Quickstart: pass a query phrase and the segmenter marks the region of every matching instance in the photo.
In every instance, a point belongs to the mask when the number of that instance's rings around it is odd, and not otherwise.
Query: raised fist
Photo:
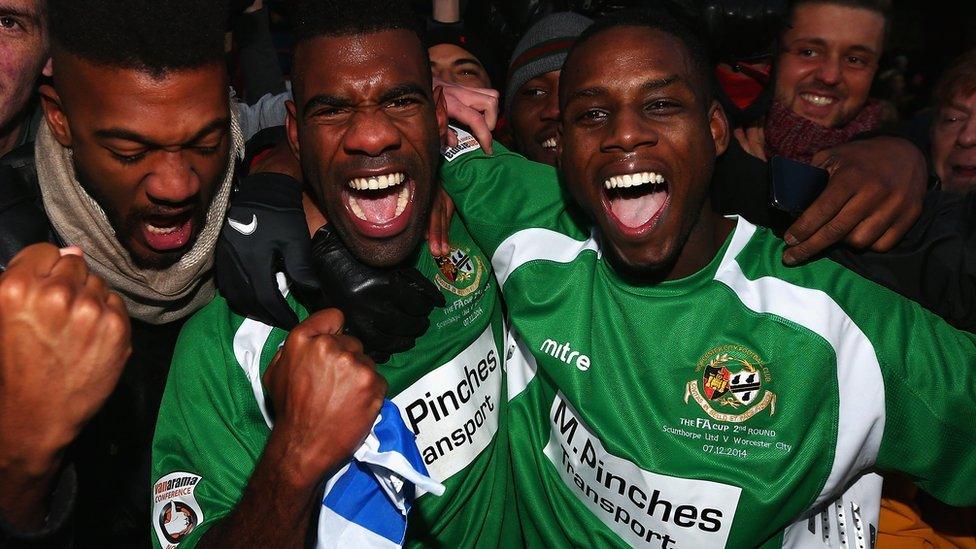
[[[101,278],[90,272],[77,248],[61,250],[49,243],[31,245],[16,255],[0,278],[0,484],[20,489],[32,479],[48,478],[58,466],[60,455],[113,391],[131,350],[129,318],[120,297],[109,289]],[[7,507],[8,494],[4,488],[0,493],[0,507]],[[22,490],[20,508],[27,508],[29,503]]]
[[[363,351],[362,344],[355,338],[342,334],[344,318],[341,312],[335,309],[325,309],[310,316],[293,330],[265,373],[263,380],[274,410],[275,424],[272,436],[287,449],[286,455],[293,457],[289,465],[302,482],[312,484],[319,482],[328,472],[345,461],[362,443],[369,432],[380,410],[386,390],[386,382],[375,370],[374,363]]]

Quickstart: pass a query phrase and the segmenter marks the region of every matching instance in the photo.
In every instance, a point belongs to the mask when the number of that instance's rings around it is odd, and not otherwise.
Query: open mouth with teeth
[[[187,245],[193,236],[194,222],[192,211],[182,215],[169,217],[153,217],[145,220],[140,224],[143,238],[150,248],[158,252],[165,252],[179,249]]]
[[[557,142],[556,137],[551,137],[546,139],[541,143],[541,147],[546,150],[555,150],[557,146]]]
[[[604,181],[604,206],[621,231],[626,234],[636,236],[653,228],[670,202],[670,195],[668,191],[668,183],[663,175],[653,172],[638,172],[611,176]]]
[[[396,235],[406,228],[412,211],[415,186],[414,181],[404,172],[391,172],[389,173],[349,179],[342,191],[342,198],[350,219],[357,230],[366,236],[376,238],[382,238]]]
[[[806,92],[800,94],[800,98],[812,105],[818,107],[826,107],[832,105],[837,101],[837,97]]]

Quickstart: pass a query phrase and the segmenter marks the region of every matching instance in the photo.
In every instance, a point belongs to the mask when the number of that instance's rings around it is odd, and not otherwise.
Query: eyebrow
[[[816,37],[800,37],[790,41],[789,46],[793,46],[799,43],[807,44],[822,47],[826,47],[827,43],[824,39]]]
[[[379,101],[381,103],[385,103],[394,99],[409,95],[419,95],[425,97],[429,96],[422,87],[416,84],[410,83],[405,83],[393,87],[386,91],[380,96]]]
[[[350,108],[355,106],[354,102],[346,98],[330,94],[317,94],[308,100],[305,104],[303,110],[303,114],[308,112],[311,108],[319,106],[328,106],[338,108]],[[412,83],[405,83],[393,87],[382,93],[378,100],[379,103],[385,103],[394,99],[408,95],[419,95],[425,97],[429,96],[423,87]]]
[[[322,106],[326,106],[342,108],[347,108],[352,106],[354,104],[349,99],[329,94],[317,94],[306,101],[302,109],[303,115],[307,115],[308,111],[315,107]]]
[[[828,47],[828,43],[824,39],[815,37],[800,37],[790,42],[790,46],[794,46],[798,44],[808,44],[824,48]],[[849,51],[861,52],[876,56],[878,51],[866,45],[858,44],[848,48]]]
[[[651,91],[664,88],[682,80],[682,78],[675,73],[666,77],[650,80],[641,85],[641,89],[645,91]],[[582,98],[596,97],[608,93],[608,89],[601,86],[595,86],[593,87],[585,88],[572,92],[567,99],[567,104],[575,99]]]
[[[30,19],[32,22],[37,23],[39,18],[39,14],[36,10],[32,10],[9,5],[0,0],[0,16],[17,16]]]
[[[858,44],[860,45],[855,45],[850,47],[848,51],[865,53],[873,56],[877,56],[877,52],[872,48],[868,46]]]
[[[468,64],[472,64],[482,68],[482,65],[477,59],[473,58],[460,58],[453,61],[452,66],[456,66],[455,67]]]
[[[652,80],[647,82],[642,85],[642,89],[646,91],[650,91],[664,88],[669,86],[682,80],[680,76],[676,74],[673,74],[666,77]]]
[[[156,142],[151,139],[130,130],[122,128],[110,128],[95,131],[95,135],[102,138],[117,139],[135,142],[151,148],[164,148],[169,145],[164,145]],[[220,118],[212,121],[199,131],[190,139],[182,144],[183,145],[194,143],[218,129],[222,129],[226,130],[229,126],[230,122],[230,118]]]

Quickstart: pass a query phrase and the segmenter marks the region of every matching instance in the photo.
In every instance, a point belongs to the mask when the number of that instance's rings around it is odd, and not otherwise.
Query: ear
[[[69,148],[72,146],[72,138],[67,116],[62,107],[61,98],[53,86],[46,84],[39,87],[42,107],[45,119],[48,126],[56,140],[64,147]]]
[[[711,134],[715,146],[716,156],[722,155],[727,149],[730,137],[729,124],[721,104],[717,101],[713,101],[708,115]]]
[[[298,131],[297,108],[293,100],[288,100],[285,104],[287,112],[285,122],[287,138],[291,149],[296,158],[300,158],[300,149]]]
[[[446,102],[443,92],[442,86],[438,86],[433,89],[433,97],[434,105],[441,145],[443,147],[448,146],[448,138],[449,126]]]

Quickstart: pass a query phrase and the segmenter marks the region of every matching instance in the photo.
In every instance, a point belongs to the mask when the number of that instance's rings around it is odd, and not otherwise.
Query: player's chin
[[[646,242],[610,241],[614,263],[623,270],[632,274],[643,274],[652,275],[666,271],[673,265],[678,255],[676,248],[668,239],[662,242],[650,241]]]
[[[129,253],[131,259],[135,266],[141,269],[154,270],[164,270],[176,264],[189,250],[192,246],[196,235],[194,235],[194,239],[179,248],[168,250],[158,250],[151,247],[136,236],[132,236],[123,240],[124,246]]]
[[[425,224],[416,219],[408,225],[405,229],[393,236],[382,238],[372,238],[359,233],[354,229],[348,231],[349,237],[344,240],[353,255],[361,262],[374,267],[385,268],[396,266],[412,260],[422,241],[425,236]]]

